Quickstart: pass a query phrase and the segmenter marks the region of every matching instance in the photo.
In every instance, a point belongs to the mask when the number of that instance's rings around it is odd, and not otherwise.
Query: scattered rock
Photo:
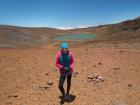
[[[49,85],[53,85],[53,81],[52,80],[48,80],[47,83]]]
[[[119,70],[121,68],[117,67],[112,68],[115,70]]]
[[[101,81],[99,79],[95,79],[96,83],[97,82]]]
[[[14,97],[18,97],[18,95],[17,94],[13,94],[13,95],[8,96],[8,98]]]
[[[74,72],[73,75],[75,78],[79,73],[78,72]]]
[[[50,74],[48,73],[44,74],[48,76]]]
[[[98,77],[99,80],[104,81],[104,79],[100,74]]]
[[[102,63],[98,63],[100,65],[104,65]]]
[[[46,89],[46,90],[50,88],[51,87],[45,86],[44,89]]]
[[[86,77],[89,79],[93,79],[95,77],[91,76]]]
[[[12,97],[18,97],[18,95],[17,94],[13,94]]]
[[[47,90],[51,87],[47,86],[42,86],[44,87],[39,86],[40,89],[44,89]]]
[[[80,73],[76,72],[74,73],[77,75]]]
[[[96,78],[93,78],[93,81],[96,81]]]
[[[91,75],[86,78],[88,78],[88,82],[94,81],[96,83],[102,81],[100,82],[104,82],[104,78],[100,75],[96,73],[94,73],[93,76]]]
[[[132,87],[132,84],[128,84],[129,87]]]
[[[93,77],[97,79],[98,79],[99,75],[96,73],[94,73]]]

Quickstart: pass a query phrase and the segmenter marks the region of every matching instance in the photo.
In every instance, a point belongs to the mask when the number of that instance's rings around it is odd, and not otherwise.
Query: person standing
[[[61,48],[61,52],[60,50],[56,55],[56,62],[55,64],[57,68],[58,68],[60,73],[59,84],[58,86],[60,91],[62,95],[62,99],[67,100],[70,98],[69,95],[70,90],[71,86],[71,80],[73,72],[74,64],[74,58],[72,52],[70,52],[70,50],[68,48],[68,43],[64,42],[63,42],[60,47]],[[67,90],[65,93],[65,90],[63,86],[65,81],[66,78],[67,80]]]

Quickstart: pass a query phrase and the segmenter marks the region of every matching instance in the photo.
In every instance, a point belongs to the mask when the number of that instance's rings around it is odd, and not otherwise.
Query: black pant
[[[59,81],[59,88],[62,94],[63,97],[65,95],[65,91],[63,87],[66,77],[67,79],[67,91],[66,95],[69,95],[69,93],[71,85],[71,81],[72,73],[71,75],[65,76],[60,76]]]

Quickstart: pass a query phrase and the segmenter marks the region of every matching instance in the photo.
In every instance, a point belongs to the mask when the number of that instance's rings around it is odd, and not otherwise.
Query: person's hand
[[[63,66],[61,69],[61,72],[64,73],[69,73],[71,69],[72,68]]]
[[[62,74],[65,74],[66,72],[65,68],[66,67],[62,66],[61,71]]]

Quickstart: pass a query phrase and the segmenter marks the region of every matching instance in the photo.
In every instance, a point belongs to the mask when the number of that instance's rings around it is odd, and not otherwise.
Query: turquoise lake
[[[62,36],[58,36],[51,38],[54,40],[84,40],[95,39],[96,37],[96,35],[94,34],[87,34],[83,33],[85,34],[73,34]]]

